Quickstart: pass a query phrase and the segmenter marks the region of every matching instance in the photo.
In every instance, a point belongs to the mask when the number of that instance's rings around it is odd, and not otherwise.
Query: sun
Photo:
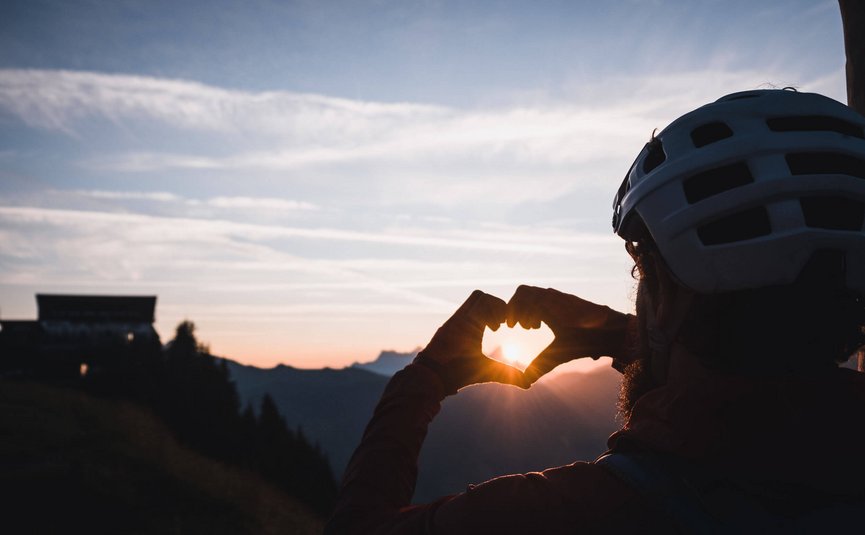
[[[525,350],[517,342],[511,341],[506,341],[501,346],[501,351],[503,358],[507,361],[512,362],[522,367],[528,365],[530,358]]]
[[[487,328],[484,334],[483,343],[483,352],[490,357],[521,369],[527,367],[538,353],[544,349],[553,339],[553,334],[545,324],[539,329],[528,330],[520,327],[510,328],[503,326],[495,332]]]

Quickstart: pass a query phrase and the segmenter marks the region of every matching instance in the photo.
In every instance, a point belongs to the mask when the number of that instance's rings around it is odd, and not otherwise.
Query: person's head
[[[627,243],[640,284],[637,307],[642,327],[643,352],[655,362],[642,361],[630,371],[641,369],[644,388],[665,381],[665,344],[680,343],[705,366],[733,374],[762,375],[809,372],[844,360],[864,343],[865,313],[865,119],[842,104],[820,95],[784,90],[761,90],[731,94],[683,116],[652,138],[634,162],[614,200],[613,228]]]

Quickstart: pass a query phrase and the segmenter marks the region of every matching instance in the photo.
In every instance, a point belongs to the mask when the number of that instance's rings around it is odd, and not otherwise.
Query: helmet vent
[[[779,117],[766,119],[767,125],[772,131],[781,132],[806,131],[824,131],[835,132],[844,135],[865,139],[862,127],[835,117],[821,116],[794,116],[790,117]]]
[[[842,197],[818,196],[801,198],[800,203],[807,227],[837,230],[861,231],[865,220],[865,203]]]
[[[657,138],[653,138],[646,146],[647,152],[642,167],[643,173],[648,173],[660,165],[667,159],[661,141]]]
[[[785,157],[792,175],[807,175],[832,174],[847,175],[865,179],[865,160],[844,154],[836,153],[819,152],[815,153],[797,153],[789,154]]]
[[[701,226],[697,229],[698,237],[705,246],[719,245],[743,241],[770,234],[771,228],[767,211],[763,205],[733,214]]]
[[[733,164],[709,170],[686,179],[683,183],[684,192],[688,203],[692,204],[704,199],[741,186],[755,182],[745,162],[738,162]]]
[[[721,122],[713,122],[695,128],[690,134],[696,149],[732,136],[733,132],[727,125]]]

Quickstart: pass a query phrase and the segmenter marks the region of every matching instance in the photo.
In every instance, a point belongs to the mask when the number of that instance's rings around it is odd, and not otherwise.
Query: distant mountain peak
[[[405,353],[392,350],[383,350],[375,360],[371,362],[362,363],[358,362],[353,363],[350,368],[360,369],[390,377],[410,363],[417,354],[420,349],[419,347],[413,351]]]

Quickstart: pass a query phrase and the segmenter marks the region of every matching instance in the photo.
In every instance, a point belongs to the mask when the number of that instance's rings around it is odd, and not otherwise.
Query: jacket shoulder
[[[477,485],[470,485],[466,491],[441,503],[434,517],[435,533],[560,533],[609,532],[611,525],[620,522],[622,515],[641,520],[634,524],[642,529],[653,524],[649,517],[653,514],[642,498],[632,489],[601,466],[585,462],[575,463],[542,471],[498,477]],[[613,532],[628,532],[615,528]]]

